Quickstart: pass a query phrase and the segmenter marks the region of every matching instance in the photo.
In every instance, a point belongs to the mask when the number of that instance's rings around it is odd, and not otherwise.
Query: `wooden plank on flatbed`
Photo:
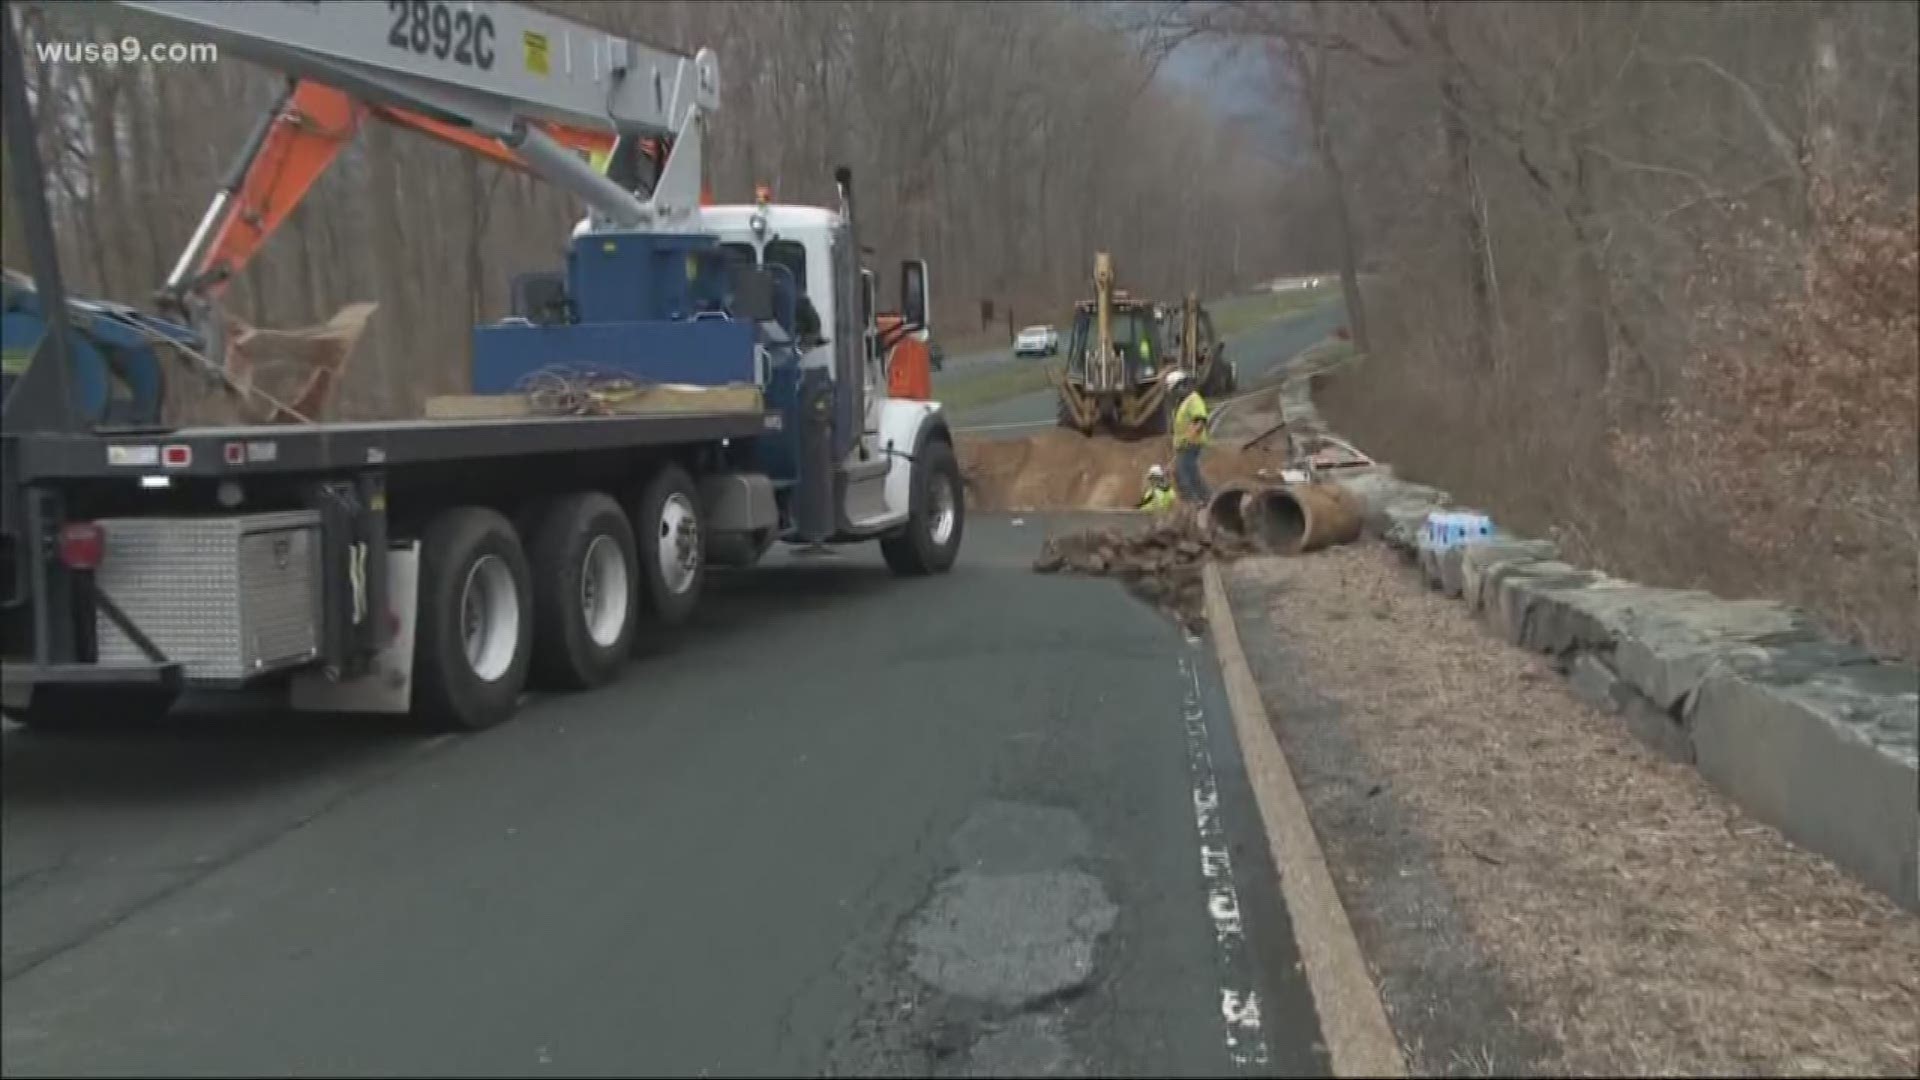
[[[748,384],[710,387],[662,384],[639,389],[630,396],[608,403],[604,414],[624,416],[656,414],[713,413],[754,413],[763,410],[764,402],[760,388]],[[498,395],[448,395],[427,399],[425,414],[429,420],[469,420],[525,418],[543,414],[536,412],[526,394],[502,394]]]

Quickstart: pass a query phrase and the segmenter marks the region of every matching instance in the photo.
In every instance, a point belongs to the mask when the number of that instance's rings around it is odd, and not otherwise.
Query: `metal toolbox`
[[[94,582],[169,659],[181,663],[183,676],[192,682],[235,683],[313,660],[319,655],[322,631],[320,517],[314,510],[213,517],[107,519],[99,522],[106,546]],[[143,663],[147,656],[101,612],[96,617],[99,659],[102,664]]]

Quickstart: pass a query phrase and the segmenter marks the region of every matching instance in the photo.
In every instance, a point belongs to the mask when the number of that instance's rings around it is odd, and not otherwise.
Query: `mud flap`
[[[390,549],[387,557],[388,591],[394,633],[388,643],[376,654],[364,675],[350,679],[330,679],[324,671],[309,669],[295,674],[289,689],[289,708],[306,712],[371,713],[405,715],[411,711],[412,668],[417,617],[420,546],[418,541]]]

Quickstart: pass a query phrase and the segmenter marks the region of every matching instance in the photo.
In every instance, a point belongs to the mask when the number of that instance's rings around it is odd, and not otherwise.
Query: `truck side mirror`
[[[870,328],[874,325],[876,310],[876,287],[874,274],[869,270],[862,269],[861,274],[860,313],[863,327]]]
[[[928,272],[925,260],[904,260],[901,265],[901,312],[904,325],[914,331],[930,329],[929,321]]]

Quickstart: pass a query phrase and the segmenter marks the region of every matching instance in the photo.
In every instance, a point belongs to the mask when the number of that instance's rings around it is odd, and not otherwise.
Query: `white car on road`
[[[1039,356],[1053,356],[1059,351],[1059,339],[1057,331],[1053,327],[1041,325],[1023,328],[1016,337],[1013,350],[1016,357]]]

